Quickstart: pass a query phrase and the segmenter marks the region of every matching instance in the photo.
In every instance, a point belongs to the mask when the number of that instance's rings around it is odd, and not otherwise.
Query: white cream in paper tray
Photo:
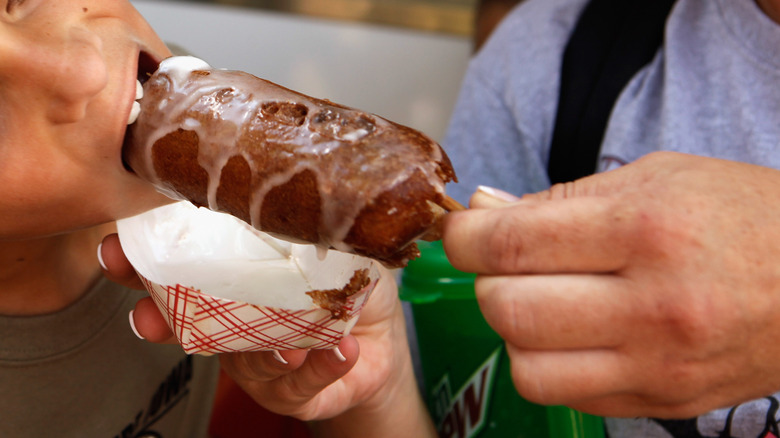
[[[142,278],[152,297],[187,353],[215,353],[235,351],[280,350],[303,348],[332,348],[350,331],[379,276],[375,263],[369,259],[335,251],[325,251],[310,245],[299,245],[273,238],[252,228],[234,217],[194,206],[187,202],[178,202],[118,222],[119,237],[128,259]],[[355,272],[364,269],[369,271],[370,284],[348,298],[345,318],[333,318],[331,312],[316,305],[306,291],[340,289],[348,284]]]

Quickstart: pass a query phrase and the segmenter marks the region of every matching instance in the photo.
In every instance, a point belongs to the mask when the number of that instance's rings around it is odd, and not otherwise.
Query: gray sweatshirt
[[[632,161],[652,151],[667,150],[731,159],[780,168],[780,26],[764,15],[753,0],[678,0],[667,22],[664,45],[648,66],[636,74],[620,95],[610,116],[600,155],[599,171],[607,170]],[[507,17],[469,67],[444,145],[455,167],[460,183],[447,188],[450,195],[465,203],[478,185],[489,185],[517,194],[542,190],[550,186],[546,171],[558,97],[559,73],[563,48],[587,0],[526,0]],[[660,421],[648,419],[607,420],[610,437],[756,437],[777,436],[779,394],[737,406],[716,411],[687,421]]]

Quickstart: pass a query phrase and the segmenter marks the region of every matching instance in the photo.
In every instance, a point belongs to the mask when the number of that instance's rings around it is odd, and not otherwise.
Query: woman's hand
[[[322,436],[366,436],[366,431],[371,430],[371,437],[422,436],[435,436],[435,432],[417,389],[407,342],[403,312],[392,273],[382,268],[382,276],[349,336],[345,337],[336,350],[301,350],[274,352],[254,352],[221,354],[220,360],[224,370],[259,404],[271,411],[305,420],[312,420],[315,430]],[[137,304],[133,316],[136,332],[151,342],[175,342],[175,338],[151,299],[146,297]],[[108,278],[130,287],[141,288],[142,284],[124,255],[116,234],[104,238],[101,251]]]

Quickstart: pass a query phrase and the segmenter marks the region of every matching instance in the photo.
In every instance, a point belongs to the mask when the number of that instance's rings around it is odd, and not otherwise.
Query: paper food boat
[[[276,239],[259,232],[234,217],[181,202],[152,210],[117,222],[120,241],[128,259],[142,278],[147,289],[186,352],[207,354],[245,351],[334,348],[350,331],[380,276],[377,267],[371,259],[334,251],[326,251],[310,245],[299,245]],[[350,294],[332,311],[317,305],[308,292],[338,294],[347,290]]]

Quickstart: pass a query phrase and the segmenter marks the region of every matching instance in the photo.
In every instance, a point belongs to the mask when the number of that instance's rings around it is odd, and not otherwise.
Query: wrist
[[[386,394],[385,400],[380,403],[368,404],[361,404],[334,418],[317,422],[311,425],[315,435],[320,438],[336,437],[340,438],[365,437],[368,430],[373,438],[394,438],[399,436],[436,437],[436,432],[427,410],[416,388],[411,395],[405,390],[398,394]]]
[[[436,431],[418,389],[410,359],[393,366],[391,374],[385,383],[367,399],[343,413],[333,418],[310,423],[315,436],[322,438],[330,437],[349,438],[366,436],[366,431],[371,431],[370,435],[374,438],[396,437],[400,436],[435,437]],[[403,350],[408,359],[408,349]]]

